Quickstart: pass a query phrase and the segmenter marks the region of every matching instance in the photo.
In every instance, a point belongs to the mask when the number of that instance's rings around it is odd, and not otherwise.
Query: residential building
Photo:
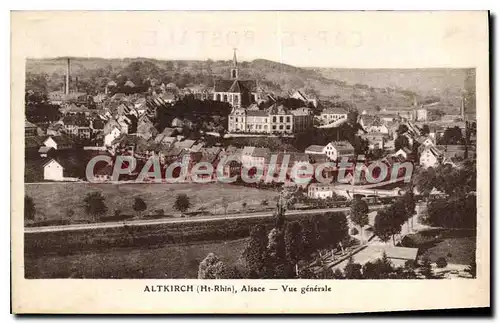
[[[289,134],[293,133],[293,115],[288,109],[281,105],[274,104],[269,108],[270,126],[271,126],[270,130],[271,134],[276,133],[281,133],[281,134],[285,133]]]
[[[419,148],[419,152],[420,156],[419,161],[420,165],[425,168],[438,166],[437,165],[442,161],[443,155],[443,153],[434,146],[420,146]]]
[[[298,108],[290,111],[293,116],[293,126],[292,128],[293,132],[298,133],[303,132],[313,127],[313,120],[314,118],[312,110],[310,108],[302,107],[303,108]]]
[[[385,147],[385,143],[388,139],[388,135],[384,133],[367,133],[365,134],[361,134],[360,137],[364,139],[368,142],[368,145],[369,149],[384,149]]]
[[[329,124],[337,121],[342,119],[346,119],[347,117],[347,111],[341,108],[326,108],[321,112],[320,117],[322,121],[326,124]]]
[[[64,170],[61,164],[56,161],[55,159],[50,158],[42,165],[43,171],[43,176],[44,180],[59,181],[65,180],[64,179],[63,172]]]
[[[306,148],[304,153],[312,155],[326,155],[325,146],[319,145],[310,145],[310,146]]]
[[[46,138],[43,142],[43,145],[46,147],[52,148],[55,150],[60,150],[69,149],[73,147],[73,141],[68,136],[62,135],[60,136],[50,136]]]
[[[302,101],[306,104],[311,104],[315,107],[319,106],[318,105],[318,100],[315,96],[311,95],[307,95],[304,93],[298,90],[297,90],[291,94],[290,97],[291,98],[297,99]]]
[[[334,142],[331,142],[326,145],[325,149],[325,153],[328,157],[329,159],[333,161],[337,161],[343,158],[353,158],[355,157],[355,153],[354,148],[349,142],[345,141],[338,141]]]
[[[38,134],[38,127],[34,124],[26,120],[25,121],[25,136],[29,137],[30,136],[37,136]]]
[[[331,184],[313,183],[308,186],[308,197],[314,199],[324,199],[333,197],[334,193],[334,189],[335,185]]]
[[[116,139],[120,137],[122,133],[119,128],[115,126],[116,127],[111,128],[107,133],[105,131],[104,136],[104,145],[107,146],[112,146],[112,144]]]

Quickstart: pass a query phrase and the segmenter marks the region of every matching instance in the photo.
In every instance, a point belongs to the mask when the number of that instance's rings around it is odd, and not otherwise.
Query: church
[[[245,108],[259,100],[259,95],[257,91],[257,82],[254,80],[240,80],[239,75],[238,64],[236,56],[236,50],[234,50],[232,67],[230,71],[230,79],[222,80],[214,80],[213,100],[216,101],[228,102],[233,108]]]

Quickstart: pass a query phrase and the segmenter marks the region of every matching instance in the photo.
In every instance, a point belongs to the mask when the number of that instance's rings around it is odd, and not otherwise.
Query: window
[[[272,121],[275,122],[276,122],[276,116],[273,116],[273,117]]]
[[[226,93],[224,96],[224,97],[223,101],[226,102],[228,102],[228,97]]]
[[[290,125],[287,125],[286,128],[288,130],[292,129],[291,128]]]
[[[279,125],[279,129],[282,130],[283,130],[283,125]]]
[[[274,130],[276,130],[276,125],[273,125],[272,128]]]
[[[280,116],[279,120],[281,124],[283,121],[283,116]]]
[[[290,116],[287,116],[286,118],[286,122],[290,122]]]

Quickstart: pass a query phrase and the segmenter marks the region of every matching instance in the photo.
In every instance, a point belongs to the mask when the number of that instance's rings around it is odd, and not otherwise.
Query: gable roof
[[[34,128],[38,127],[36,125],[32,123],[27,120],[25,120],[25,128]]]
[[[321,114],[336,114],[347,115],[347,111],[341,108],[335,107],[329,107],[331,108],[327,108],[322,111]]]
[[[316,145],[311,145],[305,149],[305,152],[312,152],[323,153],[324,147],[326,146]]]
[[[252,80],[215,80],[214,87],[214,92],[231,92],[235,93],[252,92],[256,92],[257,86],[256,81]]]

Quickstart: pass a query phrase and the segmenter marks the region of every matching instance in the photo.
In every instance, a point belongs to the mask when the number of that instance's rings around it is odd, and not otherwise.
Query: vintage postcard
[[[12,13],[12,230],[12,312],[21,313],[344,313],[483,307],[490,307],[489,12],[333,12],[153,11],[129,12],[41,11]]]

